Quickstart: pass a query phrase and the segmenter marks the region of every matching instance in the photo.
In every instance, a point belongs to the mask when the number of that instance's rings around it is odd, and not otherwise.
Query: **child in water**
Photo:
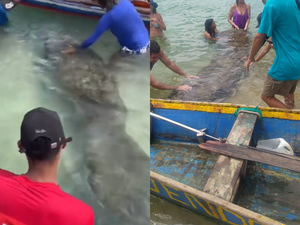
[[[205,37],[215,41],[218,40],[215,37],[216,33],[218,33],[218,30],[216,29],[216,25],[213,19],[207,19],[205,22],[205,31],[203,35],[203,37]]]

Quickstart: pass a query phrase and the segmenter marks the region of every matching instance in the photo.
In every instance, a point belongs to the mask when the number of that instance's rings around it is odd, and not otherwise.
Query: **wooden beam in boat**
[[[269,218],[242,207],[201,191],[169,178],[161,175],[154,172],[150,171],[150,178],[151,182],[155,183],[155,190],[153,190],[153,194],[160,197],[167,199],[175,203],[182,207],[192,210],[196,208],[193,207],[189,208],[183,196],[188,196],[196,199],[199,204],[202,201],[209,203],[209,209],[214,212],[214,218],[220,220],[229,224],[245,224],[276,225],[286,225],[282,223]],[[224,214],[222,216],[217,213],[222,211],[226,211],[234,213],[239,219],[247,218],[247,223],[244,221],[243,223],[233,222],[229,222]],[[165,186],[161,189],[159,184],[163,184]],[[173,198],[181,199],[176,201],[172,201]],[[167,193],[163,190],[168,189]],[[197,199],[201,200],[199,203]]]
[[[220,155],[208,180],[204,188],[204,191],[215,196],[223,199],[227,201],[234,202],[236,196],[239,189],[241,178],[245,178],[247,164],[246,160],[237,159],[228,157],[229,156]],[[254,114],[241,112],[239,113],[231,131],[227,139],[226,143],[233,145],[249,145],[251,140],[255,124],[258,118],[258,116]]]
[[[228,156],[240,159],[252,161],[267,164],[273,166],[279,167],[285,169],[291,170],[296,172],[300,172],[300,158],[298,157],[288,155],[284,154],[269,153],[268,151],[263,151],[255,150],[250,148],[221,143],[217,142],[209,141],[208,142],[201,144],[199,147],[203,149],[222,154]]]

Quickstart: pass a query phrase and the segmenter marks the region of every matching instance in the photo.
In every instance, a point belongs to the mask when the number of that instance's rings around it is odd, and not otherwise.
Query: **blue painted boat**
[[[69,0],[70,1],[62,0],[21,0],[21,4],[31,7],[40,8],[57,12],[63,13],[88,17],[99,19],[105,14],[105,10],[95,4],[91,1],[85,0],[87,1],[81,0],[75,1]],[[136,9],[143,21],[146,27],[150,27],[150,5],[148,2],[138,1],[131,2],[134,4]]]
[[[151,194],[158,196],[182,207],[225,224],[258,225],[273,225],[282,224],[293,225],[300,224],[300,190],[300,173],[276,167],[261,163],[235,159],[205,150],[199,148],[199,142],[194,132],[156,118],[151,117],[150,173],[150,190]],[[198,130],[207,128],[206,134],[219,138],[225,138],[236,146],[238,143],[255,147],[258,141],[263,139],[282,138],[288,142],[296,154],[300,155],[300,110],[285,110],[269,108],[259,108],[262,116],[260,120],[255,113],[241,113],[235,116],[236,110],[245,107],[255,108],[252,106],[210,103],[187,102],[151,99],[152,111],[156,114]],[[211,139],[205,136],[205,141]]]

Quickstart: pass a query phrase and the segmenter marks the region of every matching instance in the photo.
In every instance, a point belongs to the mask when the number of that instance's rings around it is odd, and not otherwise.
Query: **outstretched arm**
[[[271,43],[267,43],[266,45],[258,55],[255,59],[255,62],[259,62],[260,60],[261,59],[269,52],[272,47],[272,44]],[[270,41],[272,41],[272,37],[271,36]]]
[[[187,75],[180,69],[177,65],[167,58],[167,57],[164,53],[162,49],[160,51],[160,59],[163,64],[175,73],[176,73],[185,77],[189,79],[192,78],[198,78],[197,76]]]
[[[234,14],[236,6],[234,5],[232,5],[230,9],[228,14],[228,18],[227,19],[230,24],[237,29],[239,29],[239,28],[232,20],[232,18]]]
[[[251,8],[249,4],[247,4],[247,7],[248,11],[247,9],[248,13],[248,19],[245,26],[244,30],[246,31],[248,28],[250,22],[251,14]]]
[[[170,86],[159,82],[150,74],[150,85],[154,88],[162,90],[170,90],[178,88],[175,86]]]
[[[154,88],[162,90],[175,90],[173,89],[184,91],[188,91],[192,89],[193,88],[187,85],[175,86],[171,86],[158,82],[150,73],[150,85]]]
[[[98,23],[97,27],[93,34],[86,40],[80,45],[76,48],[81,49],[87,48],[95,43],[100,36],[108,29],[109,29],[111,25],[111,21],[110,14],[104,14],[103,16]]]

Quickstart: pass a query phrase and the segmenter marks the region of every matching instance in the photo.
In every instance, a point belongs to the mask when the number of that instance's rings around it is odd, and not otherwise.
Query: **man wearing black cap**
[[[18,142],[19,152],[25,153],[29,167],[27,173],[21,175],[17,175],[5,170],[0,170],[0,188],[1,192],[0,199],[0,212],[27,225],[64,225],[68,224],[77,225],[94,225],[94,216],[92,208],[81,201],[62,191],[57,184],[57,174],[58,166],[62,151],[73,138],[66,138],[63,129],[63,127],[57,112],[42,108],[36,108],[25,114],[21,126],[21,138]]]

